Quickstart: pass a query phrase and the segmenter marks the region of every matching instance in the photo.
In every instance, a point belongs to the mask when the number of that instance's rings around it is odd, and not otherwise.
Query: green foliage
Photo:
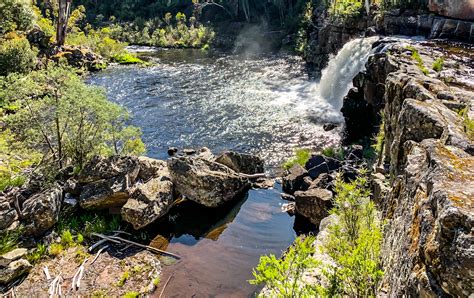
[[[331,18],[336,19],[341,19],[343,20],[352,17],[358,17],[361,13],[363,9],[364,4],[364,0],[330,0],[328,7],[328,12]]]
[[[126,53],[125,48],[127,44],[119,41],[111,37],[112,32],[109,27],[105,27],[99,30],[95,30],[91,28],[88,28],[87,32],[82,31],[78,30],[67,35],[66,44],[78,46],[85,46],[89,48],[93,51],[99,54],[105,58],[110,59],[118,55],[122,55]]]
[[[0,76],[5,76],[11,73],[26,73],[30,71],[35,67],[36,63],[36,59],[37,51],[32,49],[27,39],[23,37],[16,37],[11,39],[8,39],[0,43]]]
[[[7,231],[1,234],[0,235],[0,255],[1,255],[10,251],[16,248],[18,244],[20,236],[22,231],[20,230],[15,230],[11,231]]]
[[[422,72],[426,75],[428,75],[429,72],[424,65],[423,61],[418,51],[412,46],[407,46],[407,49],[411,51],[412,54],[411,55],[412,59],[416,61],[417,65]]]
[[[315,251],[313,244],[316,238],[312,236],[308,236],[304,238],[302,237],[297,238],[294,243],[283,256],[280,260],[274,255],[262,256],[258,265],[253,271],[254,279],[249,281],[252,284],[265,284],[270,292],[271,296],[280,297],[308,297],[316,295],[316,291],[314,286],[301,284],[301,279],[304,272],[311,268],[316,267],[319,263],[312,256]]]
[[[474,119],[471,119],[469,116],[469,108],[467,107],[459,111],[459,114],[463,119],[464,130],[470,140],[474,140]]]
[[[73,236],[70,230],[64,230],[61,235],[61,244],[62,244],[66,247],[74,246],[75,242],[74,241]]]
[[[35,249],[29,254],[28,254],[27,258],[30,263],[34,264],[38,262],[46,255],[48,251],[46,245],[39,243]]]
[[[25,0],[2,0],[0,3],[0,35],[3,35],[9,32],[17,30],[20,31],[26,31],[32,27],[35,19],[35,15],[31,1]]]
[[[327,147],[322,149],[321,154],[325,156],[342,160],[344,159],[344,149],[341,147],[337,148],[333,147]]]
[[[115,230],[119,230],[121,223],[121,217],[118,215],[108,215],[97,213],[86,212],[79,215],[73,216],[66,219],[62,219],[58,222],[56,230],[60,233],[62,233],[65,231],[69,231],[73,234],[76,234],[76,243],[82,243],[85,237],[89,238],[92,233],[100,233],[105,234]]]
[[[396,8],[413,9],[426,9],[426,8],[428,4],[428,0],[377,0],[376,2],[385,10]]]
[[[152,282],[155,287],[158,287],[160,283],[160,277],[157,277],[153,279]]]
[[[130,277],[130,273],[129,271],[125,271],[117,282],[117,284],[115,284],[119,287],[122,287],[125,283]]]
[[[37,152],[25,148],[22,143],[17,141],[9,129],[6,129],[0,132],[0,191],[4,191],[7,187],[22,186],[26,180],[25,171],[30,167],[39,162],[41,155]]]
[[[136,44],[162,47],[173,48],[202,48],[208,46],[212,41],[215,35],[214,31],[210,28],[196,22],[195,18],[190,18],[188,21],[185,14],[178,12],[174,18],[168,12],[163,20],[154,19],[144,22],[139,20],[133,23],[126,23],[122,25],[117,24],[111,27],[112,36],[117,39],[125,41],[132,44]]]
[[[116,62],[120,64],[141,64],[145,62],[131,53],[125,52],[126,53],[118,54],[112,57],[112,61]]]
[[[107,100],[105,93],[102,89],[86,85],[70,68],[63,66],[51,66],[47,69],[32,72],[25,77],[9,76],[3,85],[7,87],[2,94],[1,102],[17,103],[20,108],[15,115],[8,116],[6,122],[18,139],[23,142],[26,147],[42,152],[45,156],[44,160],[51,160],[51,164],[61,168],[71,163],[80,167],[91,157],[98,154],[117,154],[126,153],[130,146],[128,143],[140,138],[140,130],[126,126],[129,116],[123,108]],[[133,153],[143,153],[143,146]]]
[[[295,165],[296,164],[300,164],[298,165],[304,166],[311,156],[311,151],[308,149],[296,149],[295,152],[295,156],[286,161],[282,166],[285,169],[289,169]]]
[[[135,291],[131,292],[127,292],[123,297],[124,298],[136,298],[140,296],[141,295],[137,292],[133,292]]]
[[[48,251],[49,255],[53,256],[57,256],[61,254],[64,251],[65,247],[60,243],[53,243],[49,246]]]
[[[377,286],[383,274],[380,265],[380,254],[382,238],[381,224],[378,218],[374,203],[369,198],[370,193],[365,176],[361,176],[351,183],[344,183],[340,177],[337,179],[335,188],[336,194],[334,201],[334,207],[330,212],[338,217],[337,223],[330,225],[328,241],[324,245],[324,250],[334,261],[335,265],[328,265],[324,270],[326,276],[331,282],[331,286],[322,290],[323,295],[328,296],[375,297]]]
[[[298,238],[282,259],[277,259],[274,255],[262,256],[258,265],[254,271],[255,279],[249,282],[253,284],[265,284],[270,291],[265,294],[277,297],[375,297],[377,286],[383,274],[380,264],[380,254],[382,239],[382,229],[374,203],[369,198],[370,193],[364,171],[359,178],[349,183],[345,183],[340,177],[336,180],[334,206],[330,213],[337,219],[329,224],[326,238],[321,247],[323,253],[331,257],[332,262],[318,262],[312,256],[315,252],[313,245],[314,237],[309,237],[304,240]],[[314,284],[306,284],[301,280],[303,273],[312,270],[316,270],[322,273],[328,283],[324,285]]]
[[[441,72],[443,68],[444,64],[444,59],[441,57],[438,58],[434,61],[432,65],[432,69],[436,71],[437,72]]]
[[[306,51],[306,49],[308,45],[308,40],[309,38],[308,33],[310,30],[312,22],[313,14],[313,2],[311,1],[307,1],[306,6],[304,10],[300,19],[300,25],[297,34],[296,44],[295,48],[296,52],[304,55]]]

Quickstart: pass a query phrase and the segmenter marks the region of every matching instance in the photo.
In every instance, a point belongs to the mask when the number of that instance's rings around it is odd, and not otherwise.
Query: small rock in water
[[[179,150],[175,147],[169,147],[167,153],[168,151],[168,155],[170,156],[174,156],[178,151]]]
[[[326,131],[330,131],[336,128],[337,126],[337,124],[331,123],[327,123],[323,125],[323,129]]]
[[[282,199],[288,201],[293,202],[295,201],[295,197],[292,195],[285,193],[281,193],[280,195]]]
[[[196,150],[194,149],[183,149],[183,152],[187,155],[192,155],[196,153]]]

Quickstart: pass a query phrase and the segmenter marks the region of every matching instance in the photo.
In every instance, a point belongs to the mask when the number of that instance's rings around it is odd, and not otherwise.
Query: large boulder
[[[450,18],[457,19],[461,19],[474,21],[474,4],[472,0],[429,0],[428,7],[430,11]]]
[[[171,175],[171,179],[175,186],[176,191],[191,200],[208,207],[216,207],[225,203],[231,200],[249,188],[249,182],[234,171],[227,167],[219,163],[196,157],[187,157],[172,158],[168,160],[168,167]]]
[[[33,195],[23,203],[21,212],[22,214],[22,221],[25,226],[25,234],[30,235],[39,236],[52,227],[58,220],[63,198],[63,192],[62,188],[58,186],[54,186],[54,187],[39,193]]]
[[[308,176],[308,172],[299,164],[294,164],[287,172],[287,173],[283,179],[282,187],[283,191],[289,194],[293,194],[295,191],[302,190],[307,190],[311,184],[311,180]]]
[[[8,265],[4,267],[0,267],[0,284],[7,284],[31,270],[32,266],[27,260],[21,259],[12,262]]]
[[[98,156],[94,157],[91,161],[86,164],[79,175],[79,182],[83,184],[97,181],[103,179],[107,179],[119,176],[128,176],[129,182],[134,183],[140,171],[140,163],[137,157],[129,156],[122,156],[117,155],[106,158]]]
[[[235,171],[239,173],[252,174],[264,173],[264,163],[262,159],[254,155],[249,154],[245,154],[234,152],[224,152],[215,159],[215,161],[226,166]]]
[[[94,157],[84,168],[81,172],[78,179],[80,183],[84,184],[80,196],[80,207],[87,209],[104,209],[123,206],[130,196],[133,187],[141,170],[143,178],[149,178],[153,177],[153,171],[157,166],[151,161],[139,160],[138,158],[130,156],[113,156],[108,158],[98,157]]]
[[[138,157],[139,167],[138,179],[145,182],[157,177],[164,176],[169,177],[169,173],[166,161],[154,159],[148,157],[142,156]]]
[[[318,225],[322,219],[329,215],[329,211],[332,206],[332,200],[333,196],[332,192],[326,189],[317,188],[313,188],[306,191],[298,191],[294,193],[295,201],[295,211],[309,219],[313,224]]]
[[[157,178],[154,178],[144,184],[140,184],[133,192],[125,205],[122,207],[121,212],[122,218],[133,225],[134,229],[140,229],[150,224],[168,212],[172,204],[174,198],[173,183],[166,177],[161,177]]]
[[[80,197],[80,206],[85,209],[96,209],[101,210],[116,207],[121,207],[126,203],[130,196],[132,189],[132,182],[129,180],[127,175],[119,176],[108,179],[103,179],[84,185]]]

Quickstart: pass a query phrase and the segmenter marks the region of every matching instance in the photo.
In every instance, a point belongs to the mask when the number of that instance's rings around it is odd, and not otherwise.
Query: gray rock
[[[314,188],[306,191],[298,191],[294,193],[296,212],[302,215],[309,219],[313,224],[318,225],[322,219],[329,215],[328,211],[332,208],[332,201],[333,195],[331,191],[324,189],[318,188]]]
[[[132,193],[126,204],[122,207],[121,212],[122,218],[133,225],[134,229],[140,229],[150,224],[167,213],[170,208],[174,198],[173,183],[165,177],[157,177],[159,178],[154,178],[144,184],[140,184]]]
[[[8,266],[11,262],[15,261],[27,255],[28,250],[24,248],[17,248],[0,256],[0,267],[4,267]]]
[[[236,172],[240,173],[249,174],[256,174],[264,172],[264,164],[263,160],[256,156],[255,155],[245,154],[234,152],[224,152],[215,159],[215,161],[228,167]]]
[[[287,193],[292,194],[296,191],[300,190],[304,190],[308,189],[309,185],[305,179],[308,175],[308,173],[300,164],[296,164],[288,170],[286,175],[283,179],[282,183],[282,187],[283,191]]]
[[[168,160],[168,167],[171,175],[171,179],[175,187],[176,191],[191,200],[208,207],[216,207],[226,202],[231,200],[248,189],[250,185],[248,181],[240,176],[234,171],[227,167],[219,163],[210,161],[197,157],[181,157],[177,158],[172,158]]]
[[[79,176],[79,182],[84,184],[104,179],[108,179],[119,176],[127,176],[128,181],[132,184],[134,183],[138,175],[140,168],[140,164],[138,158],[130,156],[120,156],[116,155],[107,158],[96,156],[88,163],[84,167]]]
[[[22,259],[11,262],[7,267],[1,268],[0,266],[0,284],[7,284],[24,274],[25,274],[31,270],[32,266],[27,260]]]
[[[138,175],[138,179],[139,179],[145,182],[151,179],[163,176],[169,177],[169,170],[168,172],[166,161],[158,160],[151,158],[142,156],[138,158],[140,169]]]
[[[101,210],[116,207],[121,207],[126,203],[130,196],[130,192],[132,191],[132,184],[127,175],[119,176],[108,179],[103,179],[85,185],[82,190],[80,197],[80,206],[85,209]]]
[[[25,226],[25,234],[28,235],[39,236],[52,227],[58,220],[63,198],[63,190],[58,186],[54,186],[54,187],[32,196],[23,203],[22,214],[22,220]]]
[[[18,214],[15,208],[14,207],[13,198],[0,196],[0,230],[5,230],[7,229],[18,220]]]

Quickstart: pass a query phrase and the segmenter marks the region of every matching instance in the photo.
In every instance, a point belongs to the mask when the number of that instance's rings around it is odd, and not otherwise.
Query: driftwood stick
[[[266,174],[264,173],[252,174],[248,174],[240,173],[237,175],[239,175],[244,178],[249,179],[255,179],[262,178],[266,178]]]
[[[82,273],[80,273],[84,271],[84,267],[85,263],[89,260],[87,259],[89,258],[85,259],[78,269],[74,275],[72,279],[72,283],[71,286],[72,290],[76,290],[78,289],[80,284],[80,280],[82,277]]]
[[[116,235],[113,236],[117,236],[119,235],[117,234],[124,234],[126,235],[133,236],[132,234],[127,232],[118,230],[115,230],[111,232],[114,232],[116,234],[118,235]]]
[[[90,265],[92,265],[98,258],[103,251],[109,247],[109,245],[105,245],[107,246],[102,247],[97,253],[95,257],[91,263]]]
[[[110,240],[107,239],[102,239],[100,240],[88,248],[88,251],[91,252],[96,248]],[[114,236],[118,236],[119,234],[119,232],[117,231],[112,235]],[[115,243],[117,243],[116,241]]]
[[[47,281],[48,280],[52,279],[51,278],[48,267],[46,265],[43,269],[44,272],[46,276]]]
[[[164,293],[165,290],[171,279],[174,275],[174,273],[172,273],[172,274],[168,279],[164,286],[163,287],[162,291],[160,293],[159,298],[161,298]]]
[[[165,251],[146,245],[145,245],[129,240],[116,236],[107,236],[102,234],[94,233],[90,234],[92,235],[101,238],[109,240],[112,242],[117,243],[121,243],[121,242],[134,245],[157,253],[168,255],[174,257],[178,259],[181,259],[181,257],[175,254]]]

